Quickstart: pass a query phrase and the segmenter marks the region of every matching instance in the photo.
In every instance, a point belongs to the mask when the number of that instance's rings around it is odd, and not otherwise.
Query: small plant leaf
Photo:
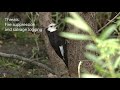
[[[103,77],[93,74],[84,74],[83,73],[82,78],[101,78]]]
[[[98,57],[93,54],[86,52],[85,54],[86,58],[90,59],[91,60],[96,62],[98,58]]]
[[[93,51],[98,51],[97,47],[93,44],[88,44],[86,47],[86,49]]]
[[[61,36],[65,38],[71,39],[74,40],[90,40],[92,38],[90,36],[81,34],[78,34],[66,32],[61,32],[60,35]]]
[[[114,64],[114,65],[115,70],[120,64],[120,55],[116,60]]]
[[[75,12],[71,12],[70,15],[73,17],[69,17],[65,19],[66,22],[71,24],[84,31],[90,33],[92,29],[91,28],[86,22],[83,18],[76,13]]]
[[[100,36],[100,39],[104,40],[108,38],[113,32],[115,29],[116,31],[117,25],[115,24],[113,24],[109,26],[104,29]]]

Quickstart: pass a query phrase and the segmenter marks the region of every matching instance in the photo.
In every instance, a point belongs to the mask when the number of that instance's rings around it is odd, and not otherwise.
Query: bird
[[[65,38],[64,38],[60,36],[59,35],[60,32],[57,28],[57,24],[53,23],[51,23],[51,25],[50,23],[46,29],[47,34],[51,45],[54,49],[58,56],[62,59],[63,59],[63,60],[66,65],[67,66],[68,66],[67,53],[66,43]]]

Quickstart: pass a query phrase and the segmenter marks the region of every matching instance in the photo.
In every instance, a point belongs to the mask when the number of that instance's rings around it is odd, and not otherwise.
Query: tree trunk
[[[69,73],[68,75],[68,71],[65,64],[62,59],[58,56],[51,45],[48,37],[44,28],[42,35],[43,39],[44,39],[45,45],[49,59],[51,63],[53,69],[58,77],[68,77]],[[47,28],[47,27],[51,22],[52,24],[51,13],[49,12],[41,12],[40,14],[39,12],[40,19],[39,17],[40,24],[42,27]]]
[[[91,42],[86,41],[82,41],[68,40],[67,50],[68,52],[68,62],[69,72],[71,77],[78,77],[78,72],[77,68],[78,70],[78,65],[79,61],[83,61],[82,70],[85,68],[86,69],[90,72],[93,72],[94,71],[93,68],[92,62],[88,61],[85,60],[87,60],[84,55],[84,53],[86,50],[85,51],[85,46],[89,43]],[[79,13],[91,27],[96,33],[97,29],[97,24],[95,20],[95,12],[89,12],[85,13],[79,12]],[[85,33],[83,32],[82,31],[77,29],[76,27],[69,25],[68,28],[70,28],[66,31],[70,32],[77,33]]]

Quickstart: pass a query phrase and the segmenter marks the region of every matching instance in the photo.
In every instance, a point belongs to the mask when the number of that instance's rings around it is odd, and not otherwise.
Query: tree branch
[[[111,23],[114,21],[112,20],[114,20],[120,15],[120,11],[117,15],[106,24],[96,32],[99,33],[101,31]]]
[[[18,55],[12,54],[8,54],[0,52],[0,56],[3,57],[11,58],[24,61],[38,66],[45,69],[50,72],[54,74],[56,73],[52,70],[52,69],[45,65],[41,63],[35,61],[31,59],[26,58]]]

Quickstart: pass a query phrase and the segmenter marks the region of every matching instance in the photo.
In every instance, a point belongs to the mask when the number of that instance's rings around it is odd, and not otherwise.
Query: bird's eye
[[[54,26],[49,26],[52,27]]]

